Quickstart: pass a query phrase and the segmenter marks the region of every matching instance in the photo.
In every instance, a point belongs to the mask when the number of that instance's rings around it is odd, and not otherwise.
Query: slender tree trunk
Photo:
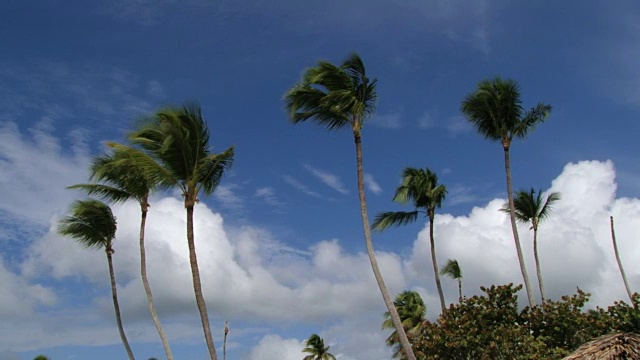
[[[533,245],[534,255],[538,279],[542,302],[545,303],[544,302],[546,298],[544,288],[543,279],[542,277],[540,264],[538,252],[537,241],[537,225],[533,228],[534,232]]]
[[[189,256],[196,302],[200,315],[201,321],[208,350],[211,360],[218,360],[210,328],[209,320],[205,301],[203,296],[198,265],[194,239],[193,218],[195,199],[192,199],[193,195],[189,194],[185,194],[185,205],[187,212],[187,238],[189,250]]]
[[[429,214],[429,220],[430,224],[429,228],[430,240],[430,248],[435,279],[438,292],[441,304],[441,309],[443,313],[446,309],[446,304],[441,284],[435,251],[435,242],[433,233],[434,225],[434,216],[431,214]],[[433,210],[427,210],[430,212]]]
[[[147,201],[145,198],[141,204],[141,215],[140,236],[139,240],[140,252],[141,276],[148,303],[149,311],[151,315],[152,319],[160,337],[168,360],[173,360],[172,353],[167,339],[154,306],[153,298],[147,275],[146,263],[145,240],[145,230],[148,207]]]
[[[458,279],[459,298],[459,303],[463,302],[462,301],[462,280],[460,279]]]
[[[223,360],[226,360],[226,347],[227,337],[229,330],[228,325],[228,321],[225,321],[224,333],[223,352]]]
[[[535,305],[535,301],[532,290],[529,277],[527,272],[523,254],[519,238],[515,216],[515,208],[513,196],[510,162],[509,144],[503,141],[504,155],[506,175],[507,190],[510,219],[518,258],[530,307]]]
[[[107,247],[106,252],[108,263],[111,285],[112,296],[117,325],[118,327],[120,336],[127,353],[130,360],[135,360],[134,356],[127,340],[124,330],[122,322],[121,317],[117,295],[116,284],[112,258],[113,251],[111,247]]]
[[[385,284],[376,259],[371,238],[370,226],[368,218],[368,214],[365,195],[361,140],[360,129],[353,129],[356,151],[357,179],[358,190],[361,213],[366,247],[368,255],[376,281],[382,294],[384,302],[388,310],[398,336],[405,355],[408,360],[417,360],[413,351],[401,322],[400,318]]]
[[[622,276],[626,291],[631,301],[631,305],[635,307],[635,303],[633,298],[633,294],[629,286],[625,272],[622,265],[617,246],[617,243],[615,235],[614,225],[614,221],[613,216],[610,216],[610,222],[612,239],[614,250],[615,255],[620,272]]]

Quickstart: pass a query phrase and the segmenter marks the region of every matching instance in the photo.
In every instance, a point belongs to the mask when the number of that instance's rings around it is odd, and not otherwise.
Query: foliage
[[[324,340],[320,336],[316,334],[312,334],[305,342],[305,348],[301,351],[303,352],[311,354],[306,356],[305,355],[304,360],[336,360],[335,356],[328,352],[330,346],[324,346]]]
[[[575,350],[582,344],[596,337],[615,331],[636,332],[640,331],[640,295],[635,294],[636,303],[632,306],[619,301],[606,309],[598,308],[590,310],[583,310],[591,295],[578,289],[575,295],[562,297],[560,301],[545,301],[542,305],[518,309],[517,293],[523,287],[510,284],[501,286],[481,287],[483,295],[466,298],[459,304],[451,305],[435,322],[425,321],[419,332],[411,334],[414,351],[419,359],[560,359]]]
[[[39,355],[35,357],[34,360],[50,360],[47,356],[43,355]]]
[[[394,304],[398,312],[403,327],[408,335],[419,333],[424,323],[426,312],[426,307],[419,293],[412,291],[406,291],[397,295]],[[400,346],[397,332],[393,331],[391,335],[386,340],[387,345],[394,347],[394,358],[405,358]],[[385,319],[382,324],[382,329],[395,329],[388,310],[384,315]]]

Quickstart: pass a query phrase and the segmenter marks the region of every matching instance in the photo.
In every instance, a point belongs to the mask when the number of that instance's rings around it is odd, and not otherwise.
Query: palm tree
[[[410,360],[416,360],[407,337],[402,328],[400,319],[393,305],[392,300],[379,268],[372,244],[364,186],[363,162],[361,133],[365,120],[373,113],[377,96],[375,87],[376,80],[369,79],[366,75],[364,64],[358,54],[352,54],[339,66],[321,60],[317,66],[306,70],[301,82],[293,87],[285,94],[286,108],[289,113],[290,120],[295,124],[309,120],[314,120],[319,124],[326,127],[330,130],[351,129],[354,138],[356,153],[357,184],[366,249],[376,281],[380,289],[384,301],[399,334],[403,349]]]
[[[116,231],[116,220],[111,210],[106,204],[94,199],[75,201],[71,206],[70,210],[71,214],[61,219],[58,227],[58,231],[61,235],[72,237],[81,244],[88,248],[104,248],[106,253],[111,284],[111,288],[116,320],[120,336],[130,360],[135,360],[124,331],[117,296],[116,284],[112,258],[114,251],[112,246]]]
[[[50,360],[47,356],[43,355],[39,355],[35,357],[34,360]]]
[[[224,330],[223,350],[223,360],[226,360],[226,349],[227,337],[229,332],[228,321],[225,321]]]
[[[414,291],[405,291],[399,294],[398,294],[394,302],[394,305],[397,310],[402,321],[403,329],[410,335],[418,334],[421,330],[424,323],[426,312],[426,307],[420,295]],[[382,324],[382,329],[390,329],[394,328],[393,324],[389,316],[389,312],[384,313],[385,319]],[[398,338],[397,333],[395,330],[386,340],[387,345],[394,346],[398,343]],[[397,346],[394,353],[394,358],[402,358],[401,348]]]
[[[377,215],[372,225],[373,229],[382,231],[390,226],[398,226],[413,222],[417,219],[419,213],[424,213],[429,220],[430,248],[433,268],[436,284],[440,299],[442,312],[446,311],[446,305],[439,275],[439,269],[437,263],[435,251],[435,243],[433,231],[434,227],[435,209],[441,206],[446,196],[447,192],[446,186],[438,183],[437,175],[429,169],[420,169],[408,167],[403,170],[403,178],[402,183],[396,190],[393,201],[405,204],[411,200],[415,210],[410,212],[384,212]]]
[[[515,213],[517,221],[524,224],[528,223],[532,224],[531,229],[533,229],[533,246],[537,275],[542,303],[546,299],[538,254],[537,239],[538,227],[541,221],[545,219],[549,216],[553,203],[560,200],[560,194],[556,192],[550,193],[544,202],[541,189],[536,196],[535,191],[532,187],[529,191],[521,190],[517,192],[514,201]],[[501,211],[509,213],[509,208],[507,203]]]
[[[310,354],[310,355],[305,356],[303,360],[336,360],[335,356],[328,352],[330,346],[324,346],[324,340],[320,336],[316,334],[312,334],[305,342],[305,348],[301,351]]]
[[[466,96],[461,105],[461,110],[465,115],[468,121],[474,125],[479,133],[489,140],[500,142],[503,147],[509,209],[512,230],[518,258],[530,306],[534,306],[535,302],[521,247],[516,223],[510,164],[510,147],[515,137],[524,138],[539,123],[543,122],[551,112],[551,105],[539,103],[528,111],[523,109],[520,97],[520,91],[518,83],[510,79],[504,80],[499,77],[489,80],[484,80],[478,84],[476,91]]]
[[[636,305],[636,302],[633,295],[628,283],[626,275],[623,267],[621,261],[618,250],[614,226],[614,220],[613,216],[610,216],[610,224],[612,240],[613,244],[614,252],[621,275],[623,279],[624,284],[632,305]]]
[[[208,195],[212,194],[219,184],[224,173],[232,165],[234,152],[232,147],[219,154],[213,153],[209,146],[210,135],[206,122],[203,117],[199,105],[193,104],[177,108],[170,108],[160,111],[129,135],[130,141],[134,144],[141,146],[144,150],[156,158],[164,168],[171,181],[165,180],[179,188],[182,193],[187,217],[187,240],[189,251],[189,257],[196,303],[199,311],[205,339],[211,359],[218,360],[210,328],[206,304],[203,296],[195,244],[193,221],[194,208],[199,199],[198,195],[201,191]],[[143,166],[148,169],[154,167],[148,162],[144,162]]]
[[[462,279],[463,277],[461,269],[457,260],[449,259],[445,265],[440,272],[441,275],[445,275],[450,277],[458,282],[459,298],[459,302],[462,302]]]
[[[141,213],[141,220],[139,236],[140,260],[140,268],[143,285],[146,295],[151,316],[162,342],[168,360],[173,359],[170,347],[154,306],[152,293],[147,276],[145,242],[145,227],[149,205],[148,200],[150,192],[158,188],[161,184],[158,179],[164,172],[157,164],[154,173],[161,175],[150,176],[130,154],[136,149],[123,150],[117,148],[112,154],[99,156],[94,159],[91,166],[91,179],[100,183],[78,184],[68,188],[73,189],[80,189],[85,191],[90,195],[99,196],[108,201],[115,203],[133,199],[140,203]],[[138,151],[138,158],[146,155]]]

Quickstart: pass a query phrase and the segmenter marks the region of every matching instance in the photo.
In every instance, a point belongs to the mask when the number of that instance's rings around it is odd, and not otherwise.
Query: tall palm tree
[[[414,291],[405,291],[399,294],[398,294],[394,302],[394,305],[397,310],[402,321],[403,328],[408,334],[413,335],[419,333],[424,323],[426,312],[426,307],[420,295]],[[395,330],[386,340],[387,345],[394,346],[398,344],[398,338],[397,333]],[[388,312],[384,314],[385,319],[382,324],[382,329],[390,329],[394,328]],[[394,358],[402,358],[401,347],[396,347],[394,354]]]
[[[112,154],[99,156],[93,159],[91,167],[91,180],[99,182],[97,183],[80,184],[69,187],[71,189],[78,189],[86,191],[90,195],[99,196],[108,201],[115,203],[133,199],[139,203],[141,210],[141,220],[139,236],[140,260],[140,268],[141,276],[148,303],[149,311],[155,326],[160,337],[168,360],[174,359],[165,333],[160,322],[154,305],[153,298],[147,275],[145,243],[145,227],[149,205],[148,200],[150,192],[163,184],[157,179],[164,174],[163,169],[156,165],[153,173],[161,175],[151,176],[130,154],[136,149],[123,150],[116,149]],[[144,153],[138,152],[138,157],[145,157]],[[155,163],[149,159],[150,164]]]
[[[537,235],[540,222],[549,216],[553,203],[560,200],[560,194],[556,192],[550,193],[543,202],[541,189],[536,195],[534,188],[531,188],[530,191],[521,190],[517,192],[514,201],[515,213],[517,221],[524,224],[531,223],[533,232],[533,246],[537,275],[542,303],[546,299],[540,265],[537,243]],[[504,205],[502,211],[509,213],[508,203]]]
[[[468,121],[474,125],[477,131],[487,139],[501,143],[504,153],[507,193],[511,224],[517,254],[530,306],[534,306],[535,302],[521,247],[516,223],[512,184],[510,157],[511,144],[515,137],[523,138],[534,129],[537,124],[543,122],[549,115],[551,111],[551,105],[539,103],[526,112],[522,105],[518,83],[509,79],[505,80],[499,77],[483,81],[478,84],[476,91],[467,95],[461,105],[461,109]]]
[[[116,320],[120,335],[122,341],[130,360],[134,360],[134,356],[128,342],[123,328],[117,295],[115,276],[113,266],[112,256],[114,252],[113,247],[113,241],[115,237],[117,225],[116,220],[109,206],[95,199],[84,200],[76,201],[71,205],[70,214],[61,220],[58,227],[58,231],[61,235],[72,237],[81,244],[88,248],[104,248],[106,253],[111,284],[111,288]]]
[[[614,226],[614,220],[613,216],[610,216],[610,224],[612,240],[615,255],[618,266],[622,276],[626,291],[630,299],[632,305],[636,304],[633,294],[629,286],[627,279],[626,274],[622,265],[618,250]]]
[[[420,169],[408,167],[403,170],[403,178],[402,183],[396,190],[393,201],[404,204],[410,201],[416,210],[408,212],[384,212],[377,215],[372,226],[374,230],[383,230],[391,226],[397,226],[407,224],[415,221],[420,213],[424,213],[429,220],[430,248],[432,262],[435,280],[441,304],[441,308],[444,313],[446,305],[440,279],[435,250],[435,243],[433,231],[434,227],[435,209],[441,206],[446,196],[447,192],[446,186],[438,183],[437,175],[429,169]]]
[[[218,154],[212,152],[209,145],[210,134],[206,122],[203,117],[199,105],[194,104],[176,108],[170,108],[160,111],[152,118],[142,124],[139,129],[130,134],[129,138],[132,143],[138,145],[158,160],[173,181],[168,181],[179,188],[184,199],[187,221],[187,240],[189,251],[189,257],[196,303],[199,311],[205,339],[211,360],[217,360],[217,355],[210,328],[206,304],[203,296],[196,251],[193,222],[194,208],[199,199],[200,192],[210,195],[214,192],[225,172],[232,164],[234,152],[233,146]],[[145,169],[153,166],[145,162]]]
[[[223,349],[223,360],[226,360],[226,349],[227,337],[229,332],[228,321],[225,321],[224,330]]]
[[[305,348],[301,351],[310,354],[310,355],[305,356],[303,360],[336,360],[335,356],[328,352],[330,346],[325,347],[324,341],[320,336],[316,334],[312,334],[305,342]]]
[[[448,276],[453,279],[457,280],[458,284],[459,296],[459,302],[462,302],[462,279],[463,277],[461,269],[457,260],[449,259],[443,268],[441,269],[440,274]]]
[[[362,59],[356,54],[351,54],[340,66],[324,61],[320,61],[317,66],[307,69],[301,82],[289,90],[285,95],[286,108],[289,113],[290,120],[295,124],[309,120],[314,120],[319,124],[331,130],[351,129],[354,138],[356,154],[356,167],[358,191],[365,243],[368,255],[376,281],[380,289],[384,301],[399,334],[403,349],[410,360],[415,360],[415,356],[401,323],[379,268],[372,243],[364,186],[363,157],[361,139],[363,125],[366,119],[373,113],[377,96],[376,89],[376,80],[368,79]]]

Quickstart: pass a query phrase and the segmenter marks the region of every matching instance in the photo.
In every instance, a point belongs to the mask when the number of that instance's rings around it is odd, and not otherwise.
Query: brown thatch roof
[[[640,359],[640,335],[633,333],[615,333],[602,336],[586,343],[581,346],[572,354],[562,360],[633,360]]]

